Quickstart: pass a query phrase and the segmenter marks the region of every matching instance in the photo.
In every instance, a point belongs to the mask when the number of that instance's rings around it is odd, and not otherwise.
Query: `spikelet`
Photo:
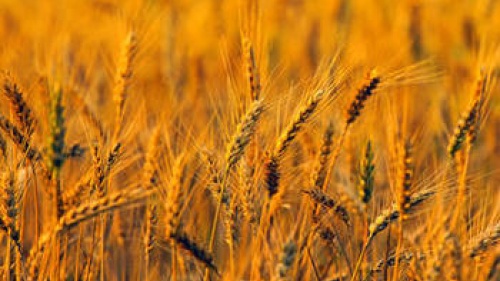
[[[94,148],[95,153],[94,156],[94,178],[92,179],[92,183],[91,192],[97,192],[97,198],[104,198],[108,193],[109,181],[105,181],[110,178],[112,169],[117,162],[121,153],[121,143],[117,142],[111,149],[106,158],[102,158],[96,154],[101,151],[98,151],[97,147]],[[113,214],[108,215],[104,216],[100,222],[101,227],[103,228],[105,234],[103,239],[107,238],[111,232],[111,224],[107,224],[106,222],[109,218],[109,221],[114,221],[114,225],[118,230],[116,238],[118,241],[118,243],[122,243],[124,239],[125,234],[122,230],[120,217],[113,218]],[[150,186],[146,186],[143,188],[150,188]]]
[[[371,97],[378,91],[396,86],[407,85],[412,85],[428,83],[436,80],[441,74],[436,68],[432,61],[424,60],[391,72],[379,71],[375,68],[369,72],[365,81],[358,90],[356,95],[350,104],[346,112],[346,127],[351,126],[358,118],[366,104],[367,100]]]
[[[180,214],[182,201],[181,200],[183,195],[181,183],[182,178],[183,162],[183,157],[182,155],[177,158],[174,165],[171,178],[167,188],[162,194],[166,193],[165,200],[165,206],[166,212],[165,217],[166,233],[166,237],[171,237],[177,231],[180,221]]]
[[[387,267],[391,267],[395,266],[396,262],[400,263],[405,262],[410,262],[413,258],[414,257],[413,253],[412,253],[408,251],[403,251],[403,252],[396,256],[396,254],[392,254],[386,259],[382,259],[377,262],[371,269],[370,267],[369,274],[372,276],[379,273],[383,272],[384,268]]]
[[[8,239],[7,247],[9,247],[7,255],[8,263],[6,259],[5,264],[9,266],[9,278],[12,280],[20,280],[21,276],[22,262],[24,252],[21,240],[21,230],[20,217],[19,215],[22,209],[21,200],[23,192],[22,187],[15,182],[14,175],[9,169],[2,174],[2,184],[4,188],[4,205],[8,227],[7,235],[10,239]]]
[[[314,187],[323,189],[327,174],[328,163],[330,156],[332,152],[334,130],[332,121],[328,126],[323,135],[323,140],[318,158],[318,162],[315,170],[312,176],[312,184]]]
[[[2,176],[2,184],[4,188],[3,192],[4,192],[3,196],[4,205],[6,216],[7,228],[9,236],[12,241],[15,245],[17,249],[18,253],[23,253],[20,234],[19,217],[20,210],[19,207],[19,202],[22,194],[21,190],[17,190],[14,180],[14,177],[11,171],[5,171]]]
[[[267,158],[265,165],[265,180],[269,196],[271,198],[278,192],[280,176],[279,168],[279,164],[285,152],[305,123],[307,123],[314,112],[325,95],[323,90],[319,90],[314,95],[310,97],[306,104],[295,114],[291,122],[286,129],[280,136],[273,150]]]
[[[350,218],[349,214],[344,206],[341,205],[320,189],[316,188],[311,189],[302,191],[306,194],[316,203],[319,204],[327,209],[333,210],[336,215],[347,225],[351,225]]]
[[[4,132],[18,148],[22,150],[26,157],[30,160],[34,161],[38,161],[42,160],[42,155],[36,148],[32,146],[27,137],[13,124],[7,119],[4,116],[0,115],[0,127]]]
[[[401,176],[399,184],[398,193],[398,208],[400,212],[402,220],[405,220],[410,207],[412,191],[411,190],[413,178],[413,160],[412,145],[409,140],[405,143],[404,149],[400,171],[401,171]]]
[[[474,125],[476,124],[480,114],[479,109],[480,100],[475,100],[470,106],[468,110],[464,113],[462,117],[458,122],[454,132],[449,141],[448,149],[448,153],[451,158],[454,158],[456,153],[461,149],[463,145],[466,140],[467,136]]]
[[[105,167],[106,174],[109,174],[112,168],[114,167],[118,160],[121,154],[121,150],[122,146],[121,143],[116,143],[113,148],[108,155]]]
[[[279,170],[279,159],[273,156],[270,156],[266,161],[264,165],[265,167],[265,181],[268,192],[269,197],[272,198],[278,191],[280,176],[281,176]]]
[[[474,239],[476,242],[470,246],[469,253],[469,258],[478,258],[485,253],[495,245],[500,242],[500,223],[496,223],[485,230],[485,231],[478,235],[478,237]]]
[[[117,105],[117,119],[116,124],[115,139],[121,128],[121,122],[122,120],[125,102],[127,97],[133,74],[134,61],[137,53],[138,43],[136,35],[134,32],[130,32],[126,38],[124,42],[122,51],[116,74],[115,80],[115,84],[113,92],[113,96],[114,100]]]
[[[488,83],[486,75],[483,71],[481,71],[477,80],[476,85],[472,101],[467,110],[463,113],[461,118],[458,122],[453,134],[450,138],[448,148],[449,157],[454,158],[456,153],[461,149],[465,141],[468,141],[469,145],[473,143],[477,137],[483,111],[484,104],[486,99]]]
[[[4,81],[4,88],[3,86],[4,94],[10,102],[11,109],[15,114],[17,123],[23,134],[29,138],[30,138],[35,128],[36,121],[33,115],[32,111],[26,102],[23,96],[22,92],[9,74],[7,74]]]
[[[397,206],[393,206],[390,208],[386,209],[375,219],[373,223],[370,224],[369,229],[369,235],[370,239],[371,239],[384,230],[393,222],[397,220],[401,216]],[[435,192],[431,190],[424,190],[419,192],[412,195],[409,204],[409,208],[407,209],[408,213],[412,212],[417,207],[432,196],[433,196]]]
[[[24,253],[21,240],[20,231],[21,233],[19,217],[20,208],[20,199],[22,194],[22,190],[19,190],[16,186],[13,173],[9,170],[8,170],[3,173],[1,181],[3,188],[2,192],[4,204],[0,206],[0,218],[4,210],[5,212],[5,221],[0,219],[0,228],[5,230],[8,237],[6,247],[9,247],[6,250],[4,263],[8,266],[8,275],[10,280],[20,280],[21,276],[21,266],[22,256]]]
[[[360,114],[365,105],[365,103],[369,97],[373,95],[374,92],[377,88],[381,82],[381,78],[378,73],[373,69],[369,74],[366,82],[362,85],[354,99],[351,103],[347,111],[347,115],[346,124],[349,125],[353,123],[357,118]]]
[[[159,178],[158,171],[154,164],[155,159],[159,156],[160,135],[160,125],[153,131],[145,157],[143,181],[149,187],[155,187],[159,182]],[[158,223],[158,208],[156,200],[153,199],[149,201],[146,207],[144,241],[145,251],[146,267],[149,266],[150,257],[154,249],[156,241],[156,230]]]
[[[227,147],[226,157],[227,161],[226,168],[226,173],[240,160],[244,153],[245,149],[250,142],[251,138],[255,131],[257,124],[264,109],[263,104],[261,100],[255,100],[252,104],[248,111],[238,125],[235,133]]]
[[[284,246],[283,249],[279,264],[277,265],[276,269],[279,279],[277,280],[286,280],[287,274],[290,268],[293,264],[295,260],[295,257],[297,253],[297,246],[293,240],[289,240]]]
[[[97,143],[93,143],[93,169],[94,173],[91,182],[91,192],[97,192],[98,197],[103,197],[107,192],[105,181],[109,176],[113,167],[114,167],[118,160],[121,153],[121,143],[118,143],[114,146],[105,159],[101,157],[99,148]]]
[[[203,263],[206,267],[211,269],[218,273],[217,267],[215,266],[212,255],[193,240],[189,238],[189,236],[185,232],[178,230],[170,236],[170,240],[171,239],[176,242],[177,245],[181,246],[185,250],[190,253],[199,261]]]
[[[325,96],[325,92],[322,90],[320,90],[310,97],[306,103],[294,116],[291,122],[283,133],[282,133],[277,142],[274,150],[273,155],[280,159],[281,159],[283,155],[298,133],[302,128],[309,120],[312,115],[315,111],[321,101]]]
[[[203,155],[202,153],[203,159],[207,165],[208,174],[210,183],[215,185],[219,185],[222,179],[222,177],[219,166],[220,166],[213,152],[207,150],[203,150]]]
[[[251,167],[244,161],[239,170],[240,189],[241,207],[242,214],[245,219],[252,225],[252,231],[256,230],[254,225],[258,219],[258,215],[256,209],[255,203],[256,203],[255,193],[253,189],[253,181],[252,179],[253,175],[253,171]]]
[[[374,154],[372,150],[371,141],[368,141],[365,149],[364,156],[359,165],[359,176],[357,188],[359,197],[361,201],[364,205],[368,204],[372,197],[374,186],[374,173],[375,169],[374,160]]]
[[[484,70],[480,70],[476,83],[474,95],[473,99],[480,101],[478,105],[478,115],[475,124],[472,125],[467,135],[467,139],[469,144],[473,144],[477,138],[477,135],[479,131],[479,127],[483,116],[484,106],[485,102],[487,98],[489,84],[488,86],[488,77]]]
[[[396,221],[399,217],[399,213],[397,210],[391,209],[386,209],[379,215],[369,227],[369,235],[370,237],[374,237],[379,233],[387,228],[387,227],[391,222]]]
[[[239,221],[240,217],[241,209],[235,200],[230,200],[229,204],[224,205],[224,211],[223,220],[225,227],[225,238],[226,242],[231,249],[232,250],[236,246],[240,239],[240,231],[239,227],[240,227]]]
[[[208,188],[213,196],[217,203],[220,199],[221,186],[223,179],[223,174],[221,171],[220,165],[217,160],[213,152],[207,150],[203,150],[203,159],[206,163],[208,175]],[[229,202],[229,191],[225,188],[222,195],[222,202],[226,204]]]
[[[261,86],[260,81],[260,77],[257,65],[256,64],[256,60],[254,51],[252,43],[248,38],[244,37],[243,36],[242,41],[243,52],[245,60],[245,69],[249,88],[250,96],[252,100],[259,100],[260,98]]]
[[[100,198],[104,193],[104,188],[102,183],[103,183],[105,177],[104,172],[104,170],[101,157],[101,152],[100,148],[97,143],[93,143],[92,146],[92,166],[93,174],[90,182],[91,184],[91,192],[98,192]]]
[[[146,259],[149,261],[150,256],[154,249],[156,241],[156,228],[158,224],[158,210],[157,205],[152,201],[146,209],[146,230],[144,235],[144,239],[145,251]]]
[[[157,127],[153,132],[149,143],[145,158],[144,169],[144,176],[143,181],[149,185],[155,186],[159,182],[158,175],[158,171],[153,162],[159,157],[159,151],[161,132],[160,127]]]

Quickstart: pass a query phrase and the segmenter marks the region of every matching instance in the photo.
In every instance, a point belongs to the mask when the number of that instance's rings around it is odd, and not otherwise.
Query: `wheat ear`
[[[279,168],[281,160],[285,152],[302,128],[309,120],[317,108],[322,99],[326,96],[323,90],[319,90],[312,96],[309,99],[298,111],[294,116],[292,120],[280,136],[273,150],[266,161],[265,165],[266,183],[269,196],[271,198],[278,192],[280,176]]]
[[[9,100],[12,111],[14,112],[17,120],[16,120],[22,132],[29,138],[32,134],[35,128],[36,120],[31,109],[26,102],[23,96],[23,93],[10,75],[6,75],[4,82],[4,94],[7,98]]]

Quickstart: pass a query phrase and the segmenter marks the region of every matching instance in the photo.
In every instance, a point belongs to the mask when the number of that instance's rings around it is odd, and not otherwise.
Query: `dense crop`
[[[500,5],[495,1],[406,0],[402,1],[324,0],[176,0],[0,1],[0,279],[5,280],[401,280],[500,280],[500,173],[500,85]]]

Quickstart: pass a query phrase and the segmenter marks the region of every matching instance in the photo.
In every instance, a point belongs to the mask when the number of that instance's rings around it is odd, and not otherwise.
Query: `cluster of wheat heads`
[[[236,280],[500,280],[500,218],[499,197],[500,131],[499,84],[500,48],[494,44],[499,39],[500,7],[493,1],[466,2],[449,6],[449,1],[325,1],[222,1],[218,0],[130,1],[99,0],[91,1],[45,1],[44,5],[19,1],[0,1],[0,116],[0,280]]]

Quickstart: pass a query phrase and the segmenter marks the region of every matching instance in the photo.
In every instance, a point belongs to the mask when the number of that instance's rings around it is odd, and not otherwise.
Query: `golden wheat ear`
[[[388,258],[379,260],[375,265],[371,266],[369,270],[369,275],[372,276],[383,272],[385,266],[386,267],[394,267],[395,264],[404,262],[409,263],[414,257],[413,253],[409,251],[403,251],[397,255],[394,253],[390,254]]]
[[[355,97],[351,103],[347,111],[347,115],[346,122],[347,125],[354,123],[360,114],[362,109],[363,109],[368,98],[373,95],[375,91],[379,86],[382,78],[381,78],[376,70],[372,70],[367,77],[367,81],[362,84]]]
[[[184,232],[179,230],[172,234],[170,238],[178,245],[188,252],[193,256],[199,261],[203,263],[206,267],[214,271],[219,276],[219,272],[213,260],[213,256],[200,245],[191,238]]]
[[[226,151],[226,172],[230,170],[234,166],[235,166],[244,154],[245,150],[254,134],[259,120],[264,110],[264,106],[261,100],[254,101],[249,109],[241,121],[238,125],[236,131],[228,145]]]
[[[135,32],[131,30],[123,42],[122,51],[117,68],[113,93],[113,98],[116,104],[116,115],[115,130],[113,140],[116,141],[121,130],[125,105],[132,79],[134,68],[134,63],[138,49],[138,39]]]
[[[43,161],[42,153],[33,146],[29,140],[27,136],[24,135],[18,127],[13,124],[6,118],[2,115],[0,115],[0,128],[19,149],[25,154],[26,158],[30,160],[36,162],[40,162],[43,166],[42,159]]]
[[[15,180],[14,173],[8,170],[3,173],[1,178],[1,182],[3,186],[3,198],[4,203],[3,205],[5,214],[0,213],[0,229],[3,229],[14,244],[19,255],[23,255],[23,250],[22,243],[20,235],[21,231],[20,224],[20,213],[21,207],[20,200],[23,194],[23,187],[19,188]],[[4,216],[3,220],[1,215],[5,215]]]
[[[3,91],[5,96],[9,101],[10,106],[16,117],[16,121],[21,131],[29,138],[30,138],[34,131],[37,121],[35,117],[31,108],[25,100],[23,92],[10,74],[6,73],[5,76],[3,86]]]
[[[319,90],[314,95],[310,96],[306,103],[300,107],[293,117],[292,120],[281,134],[266,161],[265,166],[266,183],[269,196],[271,198],[278,192],[280,176],[279,170],[280,162],[288,148],[302,128],[310,119],[315,112],[320,103],[326,95],[323,90]]]
[[[476,241],[470,246],[469,251],[469,257],[474,258],[479,257],[487,252],[500,242],[500,223],[497,223],[491,226],[486,229],[475,238],[471,240]]]
[[[359,88],[356,95],[350,103],[346,112],[346,126],[349,126],[357,120],[370,97],[374,96],[377,92],[392,88],[408,85],[418,85],[432,83],[438,81],[442,75],[433,61],[429,60],[425,60],[393,71],[387,71],[380,68],[374,68],[368,73],[366,78]]]
[[[350,226],[351,224],[350,216],[346,208],[340,204],[335,200],[325,193],[320,189],[315,188],[308,190],[304,190],[303,193],[307,194],[314,202],[330,210],[331,209],[346,225]]]
[[[334,128],[332,122],[330,122],[327,127],[323,135],[323,140],[320,148],[320,152],[318,156],[317,163],[314,171],[311,177],[312,186],[323,189],[327,174],[328,163],[331,155],[334,142],[333,141]]]
[[[252,100],[259,100],[260,98],[261,92],[260,75],[257,64],[254,50],[253,45],[250,39],[243,35],[242,40],[242,49],[244,57],[244,68],[245,68],[250,96]]]
[[[479,126],[484,116],[484,106],[488,98],[490,86],[489,85],[489,74],[480,71],[479,75],[476,81],[476,84],[472,100],[467,109],[467,110],[462,113],[462,117],[458,121],[454,131],[450,138],[448,146],[448,153],[451,158],[454,158],[456,153],[462,148],[467,140],[470,145],[476,140],[479,130]]]
[[[182,187],[182,175],[185,163],[185,155],[181,154],[175,161],[170,179],[169,180],[168,186],[160,188],[160,194],[162,197],[164,203],[163,205],[166,212],[165,217],[166,232],[167,238],[174,234],[177,230],[180,224],[181,207],[183,203],[182,199],[185,193]]]

